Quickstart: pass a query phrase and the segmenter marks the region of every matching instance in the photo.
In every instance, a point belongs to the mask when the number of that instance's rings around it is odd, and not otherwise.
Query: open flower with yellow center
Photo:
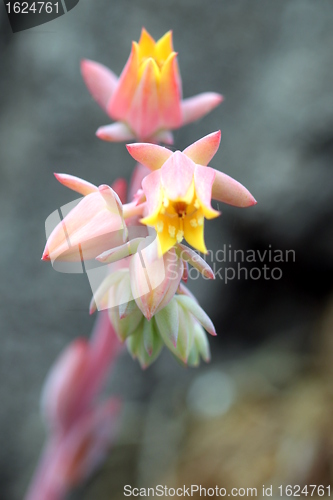
[[[140,222],[156,229],[161,253],[167,252],[170,248],[184,239],[193,247],[203,253],[207,252],[204,240],[204,219],[211,219],[217,217],[220,213],[211,206],[211,198],[239,207],[246,207],[256,204],[256,201],[246,188],[230,177],[210,167],[206,166],[215,154],[219,146],[221,135],[219,131],[205,137],[191,145],[182,152],[178,151],[173,152],[163,147],[152,144],[132,144],[127,146],[129,153],[138,161],[153,170],[142,182],[142,187],[147,200],[145,217]]]
[[[222,95],[210,92],[203,93],[189,99],[182,100],[182,85],[177,60],[177,53],[173,50],[172,35],[171,30],[156,42],[146,30],[142,29],[140,40],[132,43],[132,50],[126,65],[119,78],[111,71],[101,64],[88,60],[84,60],[81,67],[84,80],[93,97],[116,123],[98,128],[97,136],[103,140],[114,141],[129,140],[135,138],[144,141],[172,143],[173,139],[170,131],[197,119],[208,113],[222,101]]]
[[[201,252],[207,252],[204,240],[204,218],[210,219],[218,216],[219,212],[213,209],[210,204],[209,196],[200,196],[204,190],[211,193],[212,184],[215,176],[213,171],[196,165],[183,153],[176,151],[159,170],[148,175],[143,182],[143,189],[147,198],[149,211],[146,217],[140,220],[143,224],[154,226],[157,232],[161,248],[161,252],[164,253],[176,244],[181,242],[185,238],[188,243]]]

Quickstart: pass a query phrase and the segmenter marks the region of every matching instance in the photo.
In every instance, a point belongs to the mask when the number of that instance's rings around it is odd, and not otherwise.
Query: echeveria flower
[[[141,37],[138,43],[133,41],[131,54],[121,75],[118,79],[114,73],[101,64],[87,60],[83,60],[81,68],[83,77],[86,84],[93,97],[116,123],[98,129],[97,136],[103,140],[114,141],[130,140],[136,138],[143,141],[173,143],[173,138],[170,130],[175,129],[200,118],[218,105],[222,100],[222,95],[215,93],[204,93],[188,99],[182,100],[182,85],[177,60],[177,53],[173,51],[172,32],[168,32],[156,42],[145,29],[142,29]]]
[[[143,179],[142,186],[147,202],[145,218],[141,219],[142,223],[155,228],[160,245],[160,249],[162,254],[184,239],[196,249],[203,253],[207,252],[204,240],[204,219],[213,219],[220,213],[211,206],[211,198],[239,207],[246,207],[256,204],[256,201],[246,188],[230,177],[210,167],[206,166],[218,149],[221,135],[219,131],[209,135],[194,143],[182,152],[178,151],[174,152],[158,145],[142,143],[128,145],[127,148],[132,157],[153,171]]]
[[[128,204],[122,205],[119,197],[113,188],[107,185],[96,186],[77,177],[65,174],[55,174],[57,180],[69,188],[85,196],[66,214],[62,221],[58,223],[49,236],[42,256],[42,260],[76,261],[93,259],[102,252],[113,247],[119,246],[125,242],[127,237],[127,227],[124,219],[133,216],[141,210],[136,201]],[[122,183],[120,187],[124,191]]]
[[[158,249],[157,240],[152,237],[146,239],[138,247],[137,251],[131,259],[130,266],[130,277],[132,294],[139,308],[147,319],[149,320],[160,310],[168,304],[176,292],[183,275],[183,262],[176,254],[175,250],[171,249],[161,258],[158,257]]]

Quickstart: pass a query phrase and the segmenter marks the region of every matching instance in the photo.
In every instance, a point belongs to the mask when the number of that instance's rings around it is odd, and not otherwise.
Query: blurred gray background
[[[257,206],[247,210],[220,206],[224,215],[206,225],[206,244],[214,251],[229,243],[235,249],[294,249],[297,261],[282,264],[283,276],[280,280],[234,280],[226,285],[219,277],[215,282],[195,281],[190,286],[217,327],[218,337],[210,340],[212,359],[210,367],[184,371],[167,352],[145,373],[124,353],[112,378],[112,391],[123,396],[125,404],[123,443],[116,448],[110,472],[102,472],[79,492],[77,498],[103,499],[130,482],[143,481],[154,463],[157,473],[148,477],[153,482],[171,469],[179,455],[179,448],[165,452],[165,443],[159,441],[168,428],[174,437],[178,420],[169,408],[161,410],[166,399],[181,408],[195,377],[219,372],[231,392],[233,376],[225,367],[247,372],[240,360],[247,360],[267,349],[273,358],[264,357],[266,366],[273,370],[273,385],[288,384],[283,377],[300,376],[299,360],[310,359],[322,366],[319,352],[326,352],[332,324],[325,319],[332,309],[333,241],[333,2],[329,0],[208,0],[131,1],[83,0],[72,11],[51,23],[12,35],[3,4],[0,8],[0,41],[1,61],[0,84],[0,240],[1,291],[0,430],[0,500],[21,500],[41,451],[44,435],[38,407],[42,383],[50,365],[72,338],[90,333],[95,319],[87,314],[91,290],[85,275],[59,274],[40,259],[45,243],[44,221],[51,212],[74,199],[76,195],[57,183],[52,172],[67,172],[97,184],[110,183],[120,175],[129,179],[133,163],[123,144],[109,144],[94,137],[97,127],[111,122],[88,93],[80,75],[80,59],[87,58],[101,62],[119,75],[129,55],[131,40],[138,40],[143,25],[156,39],[172,28],[186,97],[208,90],[223,93],[225,102],[204,119],[175,132],[175,147],[179,150],[212,131],[222,129],[222,145],[210,165],[241,181],[259,201]],[[252,361],[265,384],[270,376]],[[152,420],[156,424],[147,444],[145,436]],[[159,426],[154,410],[164,415]],[[259,382],[254,381],[251,390],[254,394]],[[244,441],[236,446],[240,455]]]

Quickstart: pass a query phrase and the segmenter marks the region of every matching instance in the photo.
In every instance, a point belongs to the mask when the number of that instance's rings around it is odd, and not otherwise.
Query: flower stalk
[[[243,208],[255,205],[257,201],[240,182],[209,166],[220,145],[221,133],[216,131],[198,140],[182,151],[172,151],[160,144],[173,144],[172,131],[200,118],[220,104],[223,98],[219,93],[207,92],[184,100],[182,94],[182,84],[177,55],[173,47],[172,30],[156,41],[143,27],[139,42],[133,42],[129,58],[119,78],[102,64],[87,60],[82,61],[81,68],[83,78],[92,96],[112,120],[112,124],[99,127],[96,134],[100,139],[108,141],[141,141],[125,146],[136,163],[129,187],[124,179],[117,179],[111,186],[104,184],[97,186],[78,177],[62,173],[54,175],[60,183],[83,196],[75,205],[48,219],[47,226],[56,220],[48,234],[42,260],[72,264],[89,261],[104,267],[104,275],[96,287],[89,308],[90,315],[99,310],[95,329],[90,340],[76,339],[65,351],[49,374],[42,394],[42,411],[49,433],[47,444],[25,500],[60,500],[98,466],[114,439],[116,419],[120,404],[113,398],[98,404],[97,399],[120,351],[121,344],[125,344],[131,356],[139,361],[142,368],[150,366],[165,348],[184,366],[198,366],[201,358],[208,363],[211,356],[207,333],[216,337],[216,331],[212,321],[186,286],[190,275],[189,266],[196,268],[204,278],[215,279],[213,269],[194,251],[207,252],[204,236],[205,221],[219,216],[220,212],[212,206],[212,200]]]

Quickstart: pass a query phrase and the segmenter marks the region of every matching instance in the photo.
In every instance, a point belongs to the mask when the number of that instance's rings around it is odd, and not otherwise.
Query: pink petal
[[[212,188],[214,181],[216,172],[213,168],[197,165],[195,167],[194,178],[196,195],[200,202],[205,216],[207,218],[211,218],[220,214],[211,207]]]
[[[70,175],[66,174],[62,174],[54,173],[55,176],[58,181],[65,186],[85,196],[91,193],[98,191],[98,189],[95,185],[75,176]]]
[[[208,135],[197,141],[185,149],[183,152],[185,154],[195,163],[201,165],[207,165],[214,156],[219,148],[221,137],[221,132],[217,131]]]
[[[161,170],[158,170],[151,173],[143,179],[142,184],[143,189],[145,194],[147,198],[147,211],[149,215],[154,214],[159,208],[161,204],[162,200],[161,175]]]
[[[131,258],[130,265],[130,284],[133,297],[142,313],[150,320],[152,316],[150,309],[151,305],[147,298],[151,289],[151,285],[147,279],[147,275],[145,265],[142,261],[142,251],[147,255],[150,249],[146,250],[147,243],[151,242],[151,238],[148,239],[140,243],[136,254]],[[163,274],[161,279],[164,279],[164,268],[162,267]]]
[[[234,179],[227,175],[219,171],[215,170],[216,174],[212,190],[212,198],[213,198],[224,203],[239,207],[248,207],[256,204],[257,202],[248,190],[240,183]]]
[[[155,312],[156,313],[165,307],[172,299],[176,293],[178,289],[180,283],[184,272],[184,265],[181,259],[176,259],[176,254],[174,248],[172,248],[163,256],[165,264],[166,276],[168,281],[168,285],[165,293]]]
[[[107,111],[110,116],[115,120],[124,120],[128,113],[136,90],[137,84],[139,65],[139,57],[138,53],[139,49],[137,42],[132,42],[132,50],[128,60],[119,78],[117,87],[114,92],[109,103]]]
[[[183,261],[184,268],[182,277],[182,281],[186,283],[187,283],[189,274],[189,268],[188,263],[187,261]]]
[[[102,253],[101,255],[97,256],[96,260],[103,263],[112,263],[116,262],[136,253],[139,245],[144,239],[143,237],[140,237],[132,239],[119,247],[107,251]]]
[[[160,119],[156,72],[157,70],[155,61],[150,58],[147,61],[140,81],[136,89],[134,97],[126,120],[137,137],[142,140],[146,140],[155,133],[159,127]]]
[[[124,222],[119,214],[111,213],[108,209],[103,198],[99,192],[86,195],[66,216],[54,229],[48,239],[43,256],[44,260],[53,260],[77,261],[91,259],[113,246],[118,246],[124,242]]]
[[[113,142],[119,142],[133,140],[135,137],[129,128],[124,123],[120,122],[115,122],[115,123],[108,125],[100,127],[96,132],[96,136],[101,139],[106,141]]]
[[[132,294],[138,306],[147,319],[150,320],[159,310],[167,305],[177,291],[183,272],[183,266],[181,260],[177,258],[174,250],[168,252],[162,257],[158,257],[158,246],[156,238],[152,237],[148,237],[145,242],[140,244],[137,252],[131,260],[130,271]]]
[[[160,80],[159,91],[160,108],[163,127],[172,129],[180,127],[182,123],[182,112],[180,104],[181,96],[182,92],[181,87],[181,81],[179,75],[179,71],[177,63],[177,53],[173,52],[169,56],[162,68]]]
[[[141,143],[127,144],[126,146],[129,153],[134,159],[142,164],[151,170],[156,170],[160,169],[167,159],[171,157],[173,152],[164,147],[153,144]]]
[[[183,116],[183,120],[182,124],[185,125],[189,123],[199,119],[208,113],[222,102],[223,98],[220,94],[209,92],[198,95],[190,98],[184,99],[181,104]]]
[[[176,151],[161,168],[161,179],[163,187],[164,188],[168,199],[173,200],[184,198],[188,192],[193,180],[193,176],[195,168],[195,164],[185,155],[179,151]]]
[[[103,65],[93,61],[87,60],[83,60],[81,63],[81,72],[86,85],[93,97],[104,110],[107,111],[107,105],[110,100],[111,96],[115,90],[118,82],[118,78],[113,72]]]
[[[92,314],[96,311],[97,307],[99,311],[103,310],[107,308],[108,299],[110,299],[111,291],[115,285],[117,285],[124,277],[127,271],[119,269],[116,271],[111,271],[105,278],[101,283],[94,284],[93,291],[93,296],[90,303],[89,310],[89,314]],[[114,304],[108,306],[110,307],[114,307]]]
[[[108,209],[114,214],[118,215],[118,213],[121,218],[122,217],[123,209],[123,207],[119,197],[115,191],[109,186],[105,184],[98,186],[98,189],[105,201]]]
[[[178,243],[175,248],[177,254],[184,262],[189,263],[194,267],[205,277],[209,279],[216,279],[213,271],[209,265],[198,253],[187,246],[183,244]],[[185,282],[184,278],[183,279]]]

